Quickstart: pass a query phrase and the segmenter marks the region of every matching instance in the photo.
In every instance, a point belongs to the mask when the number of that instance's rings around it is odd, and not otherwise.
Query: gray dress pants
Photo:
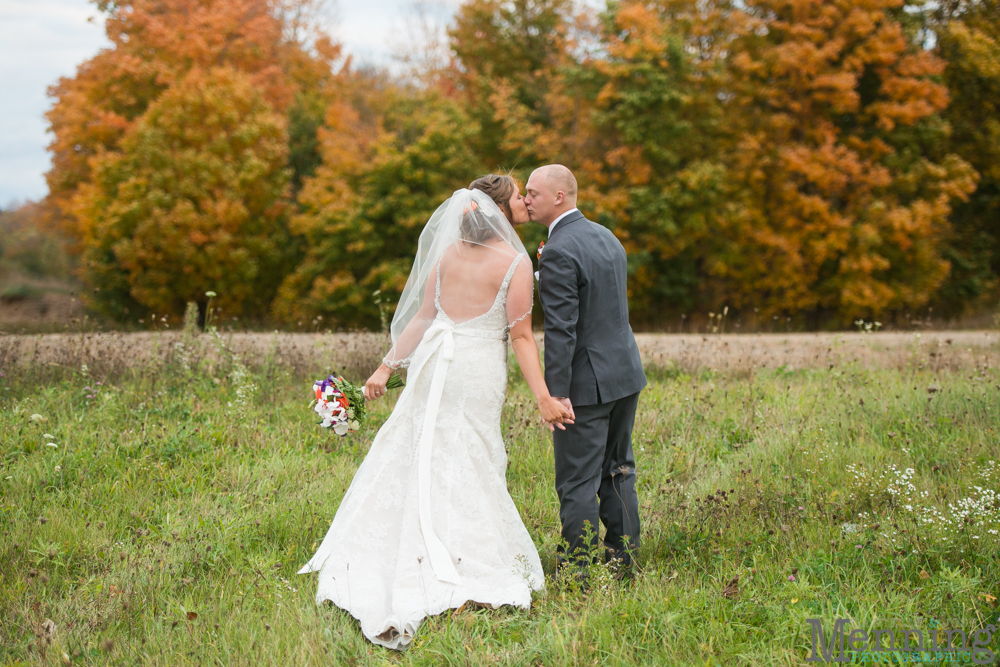
[[[631,440],[639,392],[614,401],[594,405],[574,406],[576,423],[554,431],[555,484],[560,503],[561,534],[568,547],[568,555],[560,548],[560,560],[565,561],[567,556],[581,557],[579,551],[590,549],[598,540],[598,517],[605,527],[605,559],[618,558],[626,565],[631,565],[630,551],[638,548],[640,531],[634,457]],[[585,525],[588,521],[593,533],[590,543],[585,539]]]

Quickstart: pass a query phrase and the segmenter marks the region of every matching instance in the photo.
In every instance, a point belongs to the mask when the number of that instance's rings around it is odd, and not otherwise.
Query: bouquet
[[[347,381],[342,377],[332,374],[327,379],[316,381],[313,386],[316,399],[315,411],[322,419],[320,425],[324,428],[331,428],[335,434],[342,436],[358,431],[366,418],[365,398],[362,389]],[[398,374],[393,374],[386,385],[388,389],[404,386]]]

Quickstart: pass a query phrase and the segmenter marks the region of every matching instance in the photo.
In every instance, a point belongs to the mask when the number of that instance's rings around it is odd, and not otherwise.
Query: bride
[[[435,211],[420,236],[416,258],[391,324],[393,347],[364,387],[370,401],[384,395],[386,382],[393,369],[408,366],[407,382],[390,417],[379,431],[344,496],[322,545],[299,573],[319,572],[317,602],[329,600],[355,616],[369,641],[394,649],[406,649],[424,618],[471,601],[486,606],[512,605],[529,609],[532,591],[544,588],[544,576],[535,547],[505,486],[507,461],[500,424],[507,383],[507,339],[549,429],[572,422],[572,414],[550,395],[545,385],[530,321],[534,284],[531,262],[512,225],[528,221],[528,214],[515,182],[508,176],[489,175],[456,192]]]

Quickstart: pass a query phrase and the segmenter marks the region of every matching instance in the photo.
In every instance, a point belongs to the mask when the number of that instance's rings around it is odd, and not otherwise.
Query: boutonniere
[[[540,243],[540,244],[537,251],[536,257],[540,260],[545,243],[544,241]]]

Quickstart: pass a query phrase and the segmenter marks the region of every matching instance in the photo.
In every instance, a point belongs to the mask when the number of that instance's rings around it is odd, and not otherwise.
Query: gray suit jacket
[[[625,249],[611,231],[587,219],[577,210],[561,220],[544,246],[539,259],[539,295],[544,311],[545,340],[544,351],[546,383],[551,394],[558,397],[569,397],[574,405],[591,405],[613,401],[638,392],[647,385],[637,345],[629,323],[627,299],[627,270]]]

